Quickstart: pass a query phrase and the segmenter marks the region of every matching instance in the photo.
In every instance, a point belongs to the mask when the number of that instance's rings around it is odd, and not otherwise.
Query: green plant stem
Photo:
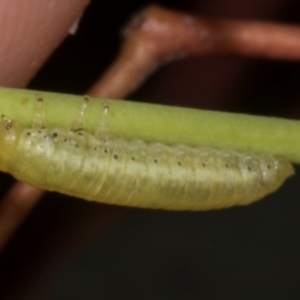
[[[113,136],[129,139],[142,139],[149,142],[158,141],[171,145],[180,143],[192,146],[200,146],[204,145],[219,148],[228,148],[243,151],[260,152],[286,156],[292,163],[300,163],[300,121],[266,117],[183,108],[124,101],[90,98],[84,123],[84,127],[92,133],[97,129],[104,115],[103,111],[105,106],[109,107],[107,122],[107,132]],[[70,128],[78,116],[83,102],[83,96],[78,96],[55,93],[16,89],[0,88],[0,113],[13,120],[17,120],[25,126],[30,127],[35,115],[37,94],[44,99],[44,117],[46,126],[55,127]]]

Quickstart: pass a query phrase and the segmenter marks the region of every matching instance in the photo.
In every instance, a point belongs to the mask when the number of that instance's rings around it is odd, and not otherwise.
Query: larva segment
[[[100,202],[122,205],[173,210],[202,210],[248,204],[261,198],[277,189],[293,172],[291,164],[284,158],[248,153],[241,153],[230,150],[218,150],[207,147],[194,148],[183,145],[168,146],[161,143],[146,143],[141,140],[129,141],[125,139],[110,137],[104,129],[108,117],[109,107],[103,109],[104,118],[101,118],[99,128],[94,135],[84,130],[83,122],[88,103],[85,99],[78,118],[69,129],[53,128],[46,128],[43,124],[41,111],[38,107],[32,128],[26,128],[17,122],[5,119],[1,122],[0,131],[0,138],[2,142],[0,153],[1,160],[0,165],[1,169],[10,173],[17,178],[37,187]],[[41,127],[36,127],[38,122]]]

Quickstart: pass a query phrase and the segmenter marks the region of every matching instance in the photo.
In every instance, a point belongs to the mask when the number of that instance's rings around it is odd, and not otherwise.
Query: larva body
[[[202,210],[249,204],[276,190],[293,172],[291,164],[284,158],[248,153],[241,153],[230,150],[218,150],[206,147],[194,148],[182,145],[168,146],[161,143],[146,143],[141,140],[105,139],[89,133],[81,129],[66,130],[57,128],[24,128],[18,121],[4,120],[1,124],[0,137],[2,141],[0,152],[0,169],[10,173],[18,179],[37,187],[99,202],[140,207],[175,210]]]

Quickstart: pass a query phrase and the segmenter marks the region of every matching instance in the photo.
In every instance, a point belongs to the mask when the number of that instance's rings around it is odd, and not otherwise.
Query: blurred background
[[[300,299],[300,288],[298,275],[300,267],[300,220],[299,216],[300,206],[300,175],[295,175],[276,193],[248,207],[236,207],[225,210],[195,213],[155,211],[131,209],[91,203],[54,193],[48,193],[29,216],[0,257],[0,299],[46,300],[75,299],[292,299]],[[300,118],[300,62],[288,62],[236,57],[222,57],[204,56],[174,62],[165,66],[152,75],[139,90],[129,96],[131,100],[290,118]],[[29,88],[34,89],[79,94],[83,94],[111,63],[117,55],[121,44],[120,31],[132,15],[152,2],[127,0],[121,3],[93,0],[83,16],[77,33],[67,38],[31,83]],[[300,24],[300,2],[289,0],[262,1],[258,0],[215,0],[181,1],[155,1],[167,7],[208,17],[271,21]],[[14,179],[1,173],[3,195]]]

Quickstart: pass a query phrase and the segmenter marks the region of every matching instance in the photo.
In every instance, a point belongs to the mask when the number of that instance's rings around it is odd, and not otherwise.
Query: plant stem
[[[180,143],[192,146],[210,146],[218,148],[228,148],[242,151],[261,152],[286,156],[292,163],[300,163],[300,121],[240,114],[220,112],[156,105],[132,102],[90,98],[87,114],[83,126],[93,134],[97,128],[103,115],[104,105],[109,107],[107,123],[107,133],[114,137],[122,137],[128,139],[142,139],[148,142],[161,142],[172,145]],[[0,88],[0,113],[13,120],[17,121],[30,128],[35,112],[35,103],[37,95],[41,96],[44,100],[45,125],[52,127],[70,128],[79,115],[83,97],[63,94],[25,90]]]

